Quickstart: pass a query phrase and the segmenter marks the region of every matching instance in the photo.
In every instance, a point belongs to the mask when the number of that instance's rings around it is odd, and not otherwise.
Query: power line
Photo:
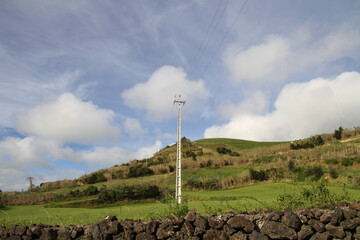
[[[210,64],[214,58],[221,46],[227,37],[231,29],[235,23],[242,12],[248,0],[245,0],[244,4],[243,4],[238,13],[233,22],[224,36],[222,40],[218,46],[210,59],[202,72],[201,71],[200,77],[202,76],[207,69]]]
[[[205,46],[203,49],[205,50],[214,34],[215,30],[217,27],[230,1],[231,0],[228,0],[219,17],[218,18],[216,23],[212,30],[211,34],[210,35],[208,39],[207,36],[207,34],[205,36],[197,54],[194,62],[191,69],[190,68],[189,78],[191,78],[196,65],[199,62],[201,58],[203,54],[200,54],[204,42],[206,42]],[[224,0],[222,0],[219,5],[215,14],[209,26],[207,33],[211,29],[211,26],[214,21],[219,10]],[[206,41],[205,41],[206,39],[208,40]],[[199,61],[195,61],[198,60],[199,60]]]

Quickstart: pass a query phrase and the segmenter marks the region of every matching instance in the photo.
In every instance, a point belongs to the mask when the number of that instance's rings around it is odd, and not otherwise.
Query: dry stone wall
[[[310,209],[299,211],[293,211],[287,210],[276,212],[265,211],[253,212],[245,212],[235,213],[231,212],[218,216],[206,216],[197,214],[195,210],[191,211],[184,217],[170,217],[163,220],[152,220],[148,221],[132,220],[126,220],[118,221],[115,216],[108,216],[103,221],[85,225],[72,225],[67,227],[51,226],[40,224],[29,226],[15,226],[8,228],[0,227],[0,239],[21,239],[25,240],[32,239],[62,240],[79,239],[111,239],[142,240],[165,239],[189,239],[193,240],[204,239],[229,240],[252,240],[283,239],[300,240],[355,239],[360,239],[360,202],[350,204],[346,203],[326,209]]]

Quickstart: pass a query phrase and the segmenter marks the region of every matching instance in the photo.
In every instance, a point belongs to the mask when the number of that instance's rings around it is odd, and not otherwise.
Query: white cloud
[[[308,69],[314,66],[320,67],[345,57],[354,58],[358,59],[358,54],[360,50],[360,29],[349,26],[343,26],[315,40],[311,34],[311,30],[307,28],[301,28],[292,35],[287,37],[281,36],[270,35],[265,38],[264,42],[257,45],[250,46],[245,50],[235,44],[229,47],[224,56],[224,60],[231,74],[232,78],[235,82],[247,82],[256,85],[282,81],[286,79],[291,74]]]
[[[128,117],[126,117],[124,123],[124,131],[132,138],[141,137],[143,136],[148,132],[144,129],[143,129],[139,121],[136,119]]]
[[[105,148],[107,147],[96,147],[90,150],[77,152],[74,157],[74,161],[78,161],[85,162],[91,166],[96,167],[109,167],[116,164],[121,164],[129,161],[130,160],[139,159],[139,160],[150,157],[162,148],[162,143],[158,140],[154,145],[141,148],[135,152],[117,147]]]
[[[159,140],[153,145],[141,148],[137,151],[126,150],[118,147],[94,147],[88,150],[81,150],[77,151],[57,141],[51,140],[46,140],[32,136],[33,137],[19,138],[9,137],[0,142],[0,190],[16,190],[27,189],[29,185],[26,179],[30,175],[34,177],[36,185],[41,182],[58,180],[66,178],[71,179],[77,178],[85,172],[69,168],[67,169],[55,169],[54,167],[57,161],[65,160],[77,163],[86,163],[91,169],[95,170],[99,168],[103,168],[110,167],[116,164],[121,164],[134,159],[142,159],[150,157],[162,148],[162,144]]]
[[[116,115],[113,111],[101,109],[90,102],[83,102],[70,93],[64,93],[56,101],[34,107],[25,114],[17,116],[16,129],[20,132],[24,134],[36,135],[42,138],[58,140],[64,142],[68,142],[85,143],[103,141],[116,139],[119,135],[120,132],[118,128],[110,124]]]
[[[204,134],[206,138],[221,137],[236,138],[252,140],[292,140],[307,137],[318,133],[331,132],[340,126],[351,128],[360,124],[360,96],[359,92],[360,88],[360,73],[356,72],[345,72],[332,79],[317,78],[308,82],[287,84],[281,91],[275,103],[275,110],[267,115],[251,114],[239,114],[233,117],[230,122],[221,126],[213,126],[207,129]]]
[[[287,39],[280,36],[276,36],[272,35],[267,37],[264,43],[252,46],[245,50],[239,52],[231,48],[227,52],[225,59],[227,65],[233,75],[233,79],[240,81],[261,82],[265,79],[272,79],[275,81],[282,81],[286,75],[288,70],[286,64],[290,55],[290,45]]]
[[[155,121],[159,121],[166,120],[176,115],[176,111],[173,105],[174,95],[181,93],[183,99],[190,103],[186,107],[185,115],[198,111],[202,103],[208,99],[210,95],[209,91],[206,87],[203,80],[194,81],[188,80],[186,74],[182,69],[171,66],[163,66],[155,71],[151,76],[147,82],[138,84],[132,88],[122,92],[121,96],[127,106],[134,109],[142,110],[146,110],[148,119]]]
[[[268,101],[267,97],[264,93],[259,91],[257,91],[250,93],[249,96],[242,101],[238,104],[236,105],[232,103],[228,102],[225,102],[221,104],[217,107],[217,110],[221,117],[221,118],[225,119],[229,119],[236,115],[243,114],[241,115],[248,114],[260,114],[265,112],[265,111],[268,107]]]

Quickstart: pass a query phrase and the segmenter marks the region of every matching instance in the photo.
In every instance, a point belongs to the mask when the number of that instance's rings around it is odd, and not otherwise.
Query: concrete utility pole
[[[175,97],[174,104],[177,103],[178,103],[178,120],[177,139],[177,152],[176,171],[176,194],[175,198],[178,204],[182,203],[181,202],[181,104],[185,104],[187,102],[185,101],[181,101],[181,95],[178,95],[178,100],[176,99],[176,95]]]

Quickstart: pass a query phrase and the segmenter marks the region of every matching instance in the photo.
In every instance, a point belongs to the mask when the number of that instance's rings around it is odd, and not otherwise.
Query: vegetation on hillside
[[[359,146],[360,128],[344,129],[340,127],[331,134],[323,134],[291,142],[258,142],[230,139],[204,139],[193,142],[183,137],[182,142],[182,155],[183,183],[184,189],[191,190],[215,190],[226,189],[264,181],[277,181],[286,179],[298,182],[307,181],[324,181],[334,184],[346,185],[354,187],[360,187],[360,179],[358,172],[360,165]],[[78,179],[43,183],[29,191],[3,193],[2,200],[5,205],[34,204],[48,203],[67,200],[84,199],[96,199],[100,202],[113,202],[127,200],[167,197],[172,191],[175,181],[175,173],[176,145],[166,147],[150,158],[141,160],[135,160],[128,163],[97,171],[83,176]],[[126,195],[129,191],[121,188],[125,185],[135,189],[145,183],[157,188],[156,194],[145,197],[130,197]],[[142,190],[135,190],[136,193]]]

